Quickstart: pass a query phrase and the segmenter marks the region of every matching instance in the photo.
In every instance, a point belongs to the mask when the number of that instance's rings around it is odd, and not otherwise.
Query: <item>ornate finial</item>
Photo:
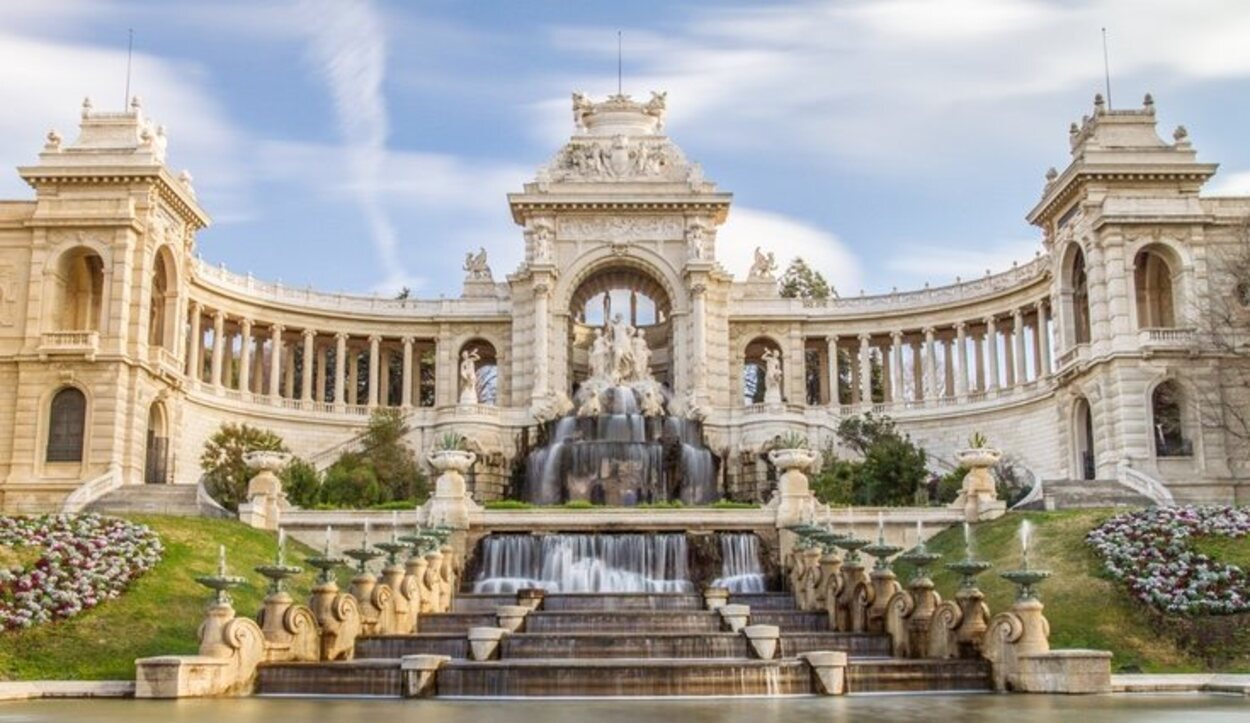
[[[140,110],[142,106],[142,102],[140,96],[136,95],[131,98],[130,105],[131,110],[136,112]]]
[[[1178,125],[1171,136],[1177,144],[1181,144],[1187,142],[1188,138],[1188,131],[1184,125]]]
[[[1151,93],[1146,93],[1143,100],[1143,108],[1149,112],[1153,112],[1154,108],[1154,101],[1153,97]]]
[[[1096,93],[1094,99],[1095,113],[1101,113],[1105,111],[1105,101],[1104,97],[1102,93]]]
[[[190,186],[193,180],[192,174],[187,170],[182,170],[178,176],[178,180],[186,186]]]
[[[89,117],[93,107],[92,102],[89,96],[84,98],[81,108],[81,114],[83,118]]]
[[[1045,174],[1045,178],[1048,184],[1054,182],[1058,176],[1058,172],[1056,168],[1052,166],[1047,170]]]
[[[1080,129],[1079,125],[1075,122],[1071,122],[1069,129],[1070,136],[1074,136],[1080,133]]]
[[[59,150],[63,139],[61,135],[54,129],[50,129],[46,136],[46,141],[44,149],[48,151],[54,151]]]

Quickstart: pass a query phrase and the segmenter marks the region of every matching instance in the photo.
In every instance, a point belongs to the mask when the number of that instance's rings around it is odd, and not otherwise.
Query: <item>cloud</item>
[[[1220,172],[1204,190],[1204,195],[1225,196],[1250,196],[1250,171],[1239,171],[1237,172]]]
[[[830,281],[840,294],[857,293],[863,280],[858,259],[837,236],[811,225],[783,215],[761,210],[735,206],[717,236],[717,258],[723,267],[740,279],[744,279],[754,259],[754,250],[758,245],[763,251],[776,253],[780,273],[793,257],[801,257]]]
[[[1031,259],[1040,249],[1036,240],[1016,240],[973,249],[958,249],[919,245],[908,245],[885,256],[884,263],[886,270],[892,272],[898,280],[919,285],[929,283],[936,286],[955,282],[957,278],[968,281],[979,277],[987,272],[995,273],[1003,271],[1015,263]]]
[[[401,264],[396,231],[387,212],[371,189],[379,183],[386,152],[388,125],[386,104],[382,89],[386,67],[386,37],[381,19],[371,3],[363,2],[342,3],[331,0],[303,0],[297,11],[308,32],[308,51],[311,61],[331,92],[339,128],[348,149],[348,171],[356,192],[357,204],[369,227],[379,264],[387,275],[384,285],[393,287],[413,278]]]

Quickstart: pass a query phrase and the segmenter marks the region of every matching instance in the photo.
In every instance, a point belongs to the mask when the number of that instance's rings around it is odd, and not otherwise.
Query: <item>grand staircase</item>
[[[797,656],[810,651],[840,651],[848,653],[847,686],[850,693],[991,690],[990,668],[985,660],[915,660],[890,658],[891,642],[886,634],[830,632],[825,614],[797,611],[788,593],[734,594],[729,602],[751,606],[750,624],[778,625],[782,635],[775,660],[756,659],[744,634],[724,631],[720,613],[705,610],[702,596],[695,594],[582,594],[548,594],[538,609],[528,614],[520,631],[503,637],[494,660],[471,661],[467,636],[470,627],[496,625],[495,607],[517,603],[515,595],[459,595],[450,613],[421,615],[416,634],[363,637],[357,640],[355,660],[342,662],[263,664],[258,671],[260,695],[319,694],[398,697],[403,693],[402,657],[418,655],[442,655],[452,658],[437,670],[436,697],[536,697],[806,695],[818,692],[810,666]]]
[[[199,516],[221,516],[222,508],[200,502],[196,485],[160,484],[124,485],[87,504],[85,511],[109,515],[132,514],[154,514],[190,517]]]
[[[1020,506],[1021,509],[1050,510],[1117,507],[1140,508],[1155,505],[1155,501],[1115,479],[1077,480],[1045,480],[1041,498]]]

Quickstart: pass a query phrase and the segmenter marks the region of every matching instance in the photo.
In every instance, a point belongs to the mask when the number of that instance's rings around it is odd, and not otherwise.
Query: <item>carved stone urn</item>
[[[951,507],[964,509],[969,520],[979,519],[981,509],[997,501],[995,482],[990,471],[1000,460],[1002,456],[1001,450],[988,447],[977,447],[961,450],[955,454],[957,462],[969,469],[959,494]]]
[[[778,491],[777,527],[785,527],[803,522],[803,513],[811,507],[812,499],[805,471],[811,468],[818,456],[810,450],[802,448],[783,448],[770,451],[768,455],[769,461],[779,470]]]
[[[467,491],[464,475],[478,458],[475,453],[463,450],[450,449],[434,451],[427,456],[427,461],[440,474],[436,481],[434,497],[428,502],[429,520],[458,529],[467,529],[469,525],[469,511],[473,504]]]
[[[290,453],[264,450],[257,450],[243,454],[243,462],[256,473],[249,481],[247,492],[247,505],[240,508],[240,516],[255,528],[277,529],[282,511],[289,506],[277,473],[286,467],[293,457]]]

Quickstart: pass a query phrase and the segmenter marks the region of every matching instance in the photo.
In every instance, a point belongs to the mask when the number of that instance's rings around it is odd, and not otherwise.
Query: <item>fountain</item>
[[[716,458],[704,444],[699,409],[689,404],[684,416],[669,414],[669,394],[652,375],[645,361],[651,355],[642,336],[618,316],[596,337],[590,353],[591,375],[577,390],[572,411],[543,425],[546,443],[531,453],[526,462],[526,480],[519,497],[529,503],[548,505],[574,501],[623,506],[672,501],[690,505],[708,504],[718,499]]]
[[[229,606],[233,603],[227,591],[246,584],[246,577],[228,575],[227,570],[225,545],[219,545],[218,566],[216,574],[195,577],[196,582],[212,590],[214,594],[213,601],[214,606]]]

